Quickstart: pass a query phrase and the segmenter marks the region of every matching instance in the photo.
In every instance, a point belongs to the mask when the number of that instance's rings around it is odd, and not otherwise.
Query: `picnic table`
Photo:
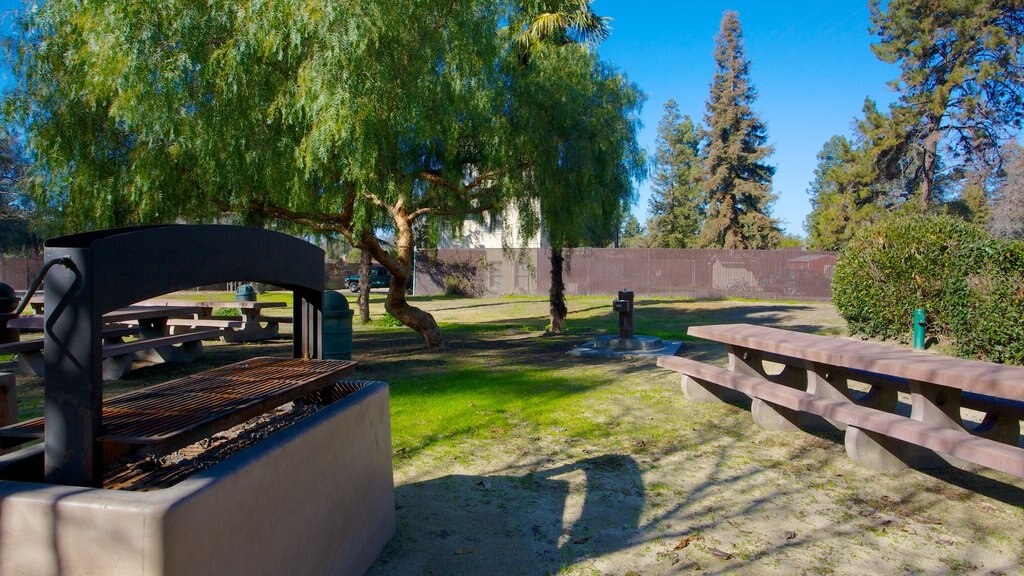
[[[290,319],[261,315],[263,309],[287,307],[286,303],[278,301],[255,301],[217,300],[197,301],[159,298],[146,300],[137,304],[151,306],[185,306],[197,309],[191,318],[172,319],[169,323],[177,332],[180,327],[189,330],[207,328],[218,328],[222,330],[221,338],[230,343],[260,341],[276,337],[279,332],[279,321]],[[234,316],[214,316],[214,311],[219,308],[234,309],[239,313]]]
[[[43,314],[44,308],[44,298],[43,293],[39,292],[34,294],[30,297],[29,304],[33,314]],[[15,291],[16,297],[20,300],[24,297],[25,291],[19,290]]]
[[[1024,478],[1024,449],[1020,448],[1020,421],[1024,416],[1024,368],[949,357],[884,344],[821,336],[746,324],[689,327],[689,335],[725,344],[730,364],[725,369],[680,357],[660,357],[657,365],[682,373],[682,390],[693,401],[716,401],[750,397],[752,414],[758,425],[771,431],[830,426],[845,431],[845,444],[849,457],[862,464],[876,469],[895,469],[909,465],[922,468],[970,462]],[[961,407],[984,413],[980,423],[974,426],[962,418]],[[901,414],[898,399],[899,392],[910,395],[910,414]],[[765,362],[782,364],[781,372],[769,369]]]
[[[205,330],[173,335],[169,333],[169,322],[174,318],[187,317],[196,313],[197,308],[184,306],[131,306],[107,313],[103,317],[103,379],[114,380],[122,378],[131,370],[133,360],[138,359],[158,363],[191,363],[202,354],[202,339],[219,337],[219,330]],[[19,372],[43,376],[43,338],[35,338],[0,344],[0,353],[18,353]],[[13,329],[42,332],[46,317],[36,314],[29,314],[6,320],[6,326]],[[137,340],[129,342],[122,341],[124,336],[138,336]]]

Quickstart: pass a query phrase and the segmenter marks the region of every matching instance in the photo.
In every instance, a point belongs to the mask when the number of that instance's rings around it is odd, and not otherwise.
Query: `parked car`
[[[391,276],[387,269],[382,266],[371,266],[368,282],[370,288],[386,288],[390,286]],[[346,277],[346,283],[350,291],[354,293],[358,292],[359,288],[360,275],[351,275]]]

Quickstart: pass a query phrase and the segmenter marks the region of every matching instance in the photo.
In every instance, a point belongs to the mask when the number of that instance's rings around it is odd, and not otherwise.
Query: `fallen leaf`
[[[796,532],[792,531],[786,531],[784,535],[786,540],[790,540],[795,539],[797,535]]]
[[[708,547],[707,549],[709,553],[723,560],[728,560],[732,558],[732,554],[712,547]]]
[[[673,549],[674,551],[683,549],[687,547],[696,537],[692,535],[683,538],[679,542]]]
[[[572,543],[575,544],[583,544],[587,542],[591,539],[591,536],[586,536],[573,540]]]
[[[455,555],[465,555],[473,553],[474,549],[471,547],[462,547],[464,548],[459,548],[454,551]]]

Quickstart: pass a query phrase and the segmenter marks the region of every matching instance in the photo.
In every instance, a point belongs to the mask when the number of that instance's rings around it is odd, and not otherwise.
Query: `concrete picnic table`
[[[169,325],[175,328],[197,329],[202,328],[218,328],[222,330],[221,338],[230,343],[260,341],[276,337],[279,332],[279,318],[261,316],[261,310],[269,308],[280,308],[288,306],[285,302],[275,301],[255,301],[217,300],[194,301],[179,299],[164,299],[151,299],[138,303],[138,305],[177,306],[185,306],[198,309],[190,319],[185,318],[170,320]],[[236,309],[240,314],[234,316],[213,316],[214,310],[218,308]]]
[[[729,359],[728,370],[690,359],[675,357],[660,357],[657,365],[683,373],[682,388],[688,399],[699,402],[736,399],[735,391],[751,399],[751,410],[756,424],[767,430],[786,431],[825,425],[845,431],[845,447],[852,460],[874,469],[897,469],[908,465],[921,468],[970,462],[1024,478],[1024,449],[1020,448],[1020,422],[1024,414],[1024,368],[914,351],[892,345],[815,335],[746,324],[689,326],[688,335],[725,344]],[[982,423],[974,425],[962,420],[961,407],[985,413]],[[910,395],[910,415],[897,412],[899,391]],[[783,365],[782,372],[767,371],[764,361]],[[871,387],[865,394],[850,389],[849,382]]]
[[[104,314],[103,374],[105,379],[114,380],[120,379],[131,370],[132,360],[137,359],[158,363],[191,363],[202,354],[201,339],[219,337],[219,330],[196,331],[185,334],[170,335],[168,322],[173,318],[186,318],[198,312],[198,307],[178,306],[131,306]],[[24,374],[43,375],[43,338],[0,344],[0,350],[18,354],[19,371]],[[43,331],[45,323],[45,315],[29,314],[6,320],[6,326],[13,329]],[[122,337],[127,335],[138,335],[138,340],[131,342],[123,342]]]

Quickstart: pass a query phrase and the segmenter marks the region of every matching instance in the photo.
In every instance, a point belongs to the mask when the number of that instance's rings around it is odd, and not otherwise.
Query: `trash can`
[[[235,295],[235,300],[239,302],[248,301],[256,301],[257,298],[255,288],[250,284],[242,284],[237,289]]]
[[[15,290],[10,286],[4,283],[0,283],[0,313],[4,313],[13,312],[18,307],[20,300],[17,296]]]
[[[352,325],[353,313],[344,295],[338,291],[325,291],[322,316],[323,328],[323,359],[351,360],[352,354]]]

